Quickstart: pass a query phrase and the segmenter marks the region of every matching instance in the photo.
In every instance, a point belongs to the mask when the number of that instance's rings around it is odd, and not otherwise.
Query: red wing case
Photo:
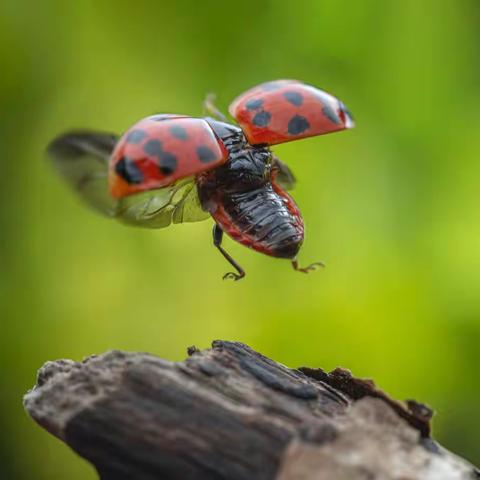
[[[355,126],[352,117],[343,103],[331,95],[315,87],[293,80],[279,80],[271,82],[264,83],[249,90],[238,97],[230,104],[229,111],[239,124],[250,144],[255,145],[262,144],[273,145],[303,138],[315,136],[351,128]]]
[[[204,119],[175,115],[155,115],[141,120],[133,126],[122,136],[111,155],[109,167],[109,186],[111,195],[115,198],[123,197],[143,191],[156,189],[170,185],[181,179],[215,168],[227,161],[228,153],[222,142],[216,135],[208,123]]]

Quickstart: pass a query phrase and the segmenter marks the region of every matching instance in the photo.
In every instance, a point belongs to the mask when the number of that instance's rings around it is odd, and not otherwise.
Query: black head
[[[240,147],[247,142],[242,130],[237,126],[229,123],[216,120],[210,117],[205,117],[205,119],[218,137],[219,137],[228,149],[236,146]]]
[[[203,175],[201,183],[213,191],[228,193],[238,193],[252,190],[260,187],[266,184],[270,178],[270,172],[272,160],[272,154],[268,148],[259,146],[253,146],[248,143],[241,129],[234,125],[224,122],[217,121],[207,117],[206,119],[219,138],[221,139],[229,152],[229,158],[227,163]]]

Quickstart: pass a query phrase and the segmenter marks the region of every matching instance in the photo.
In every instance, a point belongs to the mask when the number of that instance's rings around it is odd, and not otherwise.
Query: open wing
[[[293,173],[288,166],[274,155],[273,156],[272,173],[273,181],[285,190],[291,190],[295,187],[296,183],[296,179]]]
[[[189,178],[183,179],[172,185],[154,190],[150,190],[119,198],[115,216],[121,221],[126,224],[148,228],[162,228],[166,227],[172,223],[195,222],[204,220],[209,218],[210,214],[202,209],[199,201],[196,184],[193,177]]]
[[[173,223],[191,222],[200,221],[208,218],[210,214],[202,209],[199,200],[195,181],[193,177],[184,178],[169,186],[142,192],[118,199],[112,197],[109,190],[108,180],[110,156],[117,142],[118,137],[112,134],[88,131],[75,131],[58,136],[49,146],[47,151],[56,169],[64,179],[77,193],[88,206],[105,215],[116,218],[122,222],[131,225],[149,228],[163,228]]]
[[[53,162],[55,168],[65,180],[90,207],[107,216],[113,216],[115,212],[116,202],[111,196],[108,189],[108,164],[111,153],[117,141],[117,136],[109,133],[86,131],[73,131],[62,135],[53,140],[48,147],[47,152]]]

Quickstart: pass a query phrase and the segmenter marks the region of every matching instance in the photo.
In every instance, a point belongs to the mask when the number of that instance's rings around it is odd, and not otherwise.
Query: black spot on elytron
[[[137,144],[141,142],[146,136],[147,134],[144,130],[138,129],[131,131],[127,133],[126,138],[126,142],[132,144]]]
[[[337,113],[332,107],[328,105],[324,105],[322,109],[322,111],[327,118],[331,121],[336,124],[340,124],[341,121],[338,114]]]
[[[144,146],[144,152],[149,155],[154,156],[159,156],[162,152],[162,145],[160,141],[158,140],[149,140]]]
[[[218,158],[217,157],[213,151],[207,146],[203,145],[201,145],[196,149],[199,160],[203,163],[209,163],[214,161]]]
[[[344,118],[342,118],[342,121],[347,121],[347,119],[351,121],[349,122],[354,122],[354,120],[353,116],[346,106],[341,101],[340,104],[340,109],[343,114]]]
[[[144,178],[142,172],[135,163],[135,162],[127,157],[123,157],[115,164],[115,172],[122,178],[127,182],[131,184],[135,184],[142,183]]]
[[[255,110],[260,108],[263,104],[263,100],[261,99],[252,99],[248,101],[247,101],[245,105],[248,110]]]
[[[261,112],[256,113],[252,120],[252,121],[255,126],[262,127],[268,126],[270,122],[271,118],[271,114],[269,112],[263,111],[259,111]]]
[[[188,138],[188,134],[186,130],[182,127],[177,125],[178,126],[172,126],[170,129],[170,133],[176,138],[182,140],[187,140]]]
[[[298,135],[304,133],[309,127],[310,129],[310,125],[306,118],[302,116],[296,115],[290,119],[290,120],[288,124],[288,133],[291,135]]]
[[[343,102],[339,102],[340,108],[340,110],[350,117],[353,117],[351,113],[344,103]]]
[[[170,175],[176,170],[177,166],[177,159],[175,155],[171,153],[167,152],[162,152],[159,156],[159,161],[158,163],[160,171],[165,175]]]
[[[300,93],[293,91],[288,91],[283,94],[287,101],[292,104],[296,106],[298,106],[302,105],[303,101],[303,97]]]
[[[332,100],[330,96],[320,91],[316,91],[315,94],[316,98],[318,99],[322,106],[322,113],[331,121],[336,124],[340,124],[341,120],[338,114],[335,110],[331,105]]]

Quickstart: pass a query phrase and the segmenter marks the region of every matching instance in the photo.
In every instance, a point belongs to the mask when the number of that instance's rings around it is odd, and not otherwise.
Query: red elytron
[[[153,228],[162,228],[174,223],[199,221],[212,216],[215,222],[213,233],[214,245],[238,272],[228,272],[224,277],[238,280],[246,274],[221,246],[223,231],[239,243],[270,256],[289,259],[295,269],[306,273],[322,264],[315,263],[305,268],[299,268],[296,258],[304,238],[304,225],[299,209],[286,191],[294,186],[295,180],[289,168],[272,154],[268,146],[354,127],[353,120],[342,102],[317,88],[292,80],[279,80],[262,84],[247,91],[231,103],[229,111],[241,127],[228,123],[208,97],[204,106],[211,116],[202,118],[173,114],[154,115],[138,121],[120,137],[102,132],[74,131],[57,137],[50,145],[48,150],[57,169],[91,206],[103,213],[132,225]]]
[[[233,101],[229,108],[229,112],[238,122],[250,144],[258,144],[273,145],[303,138],[339,131],[353,126],[352,119],[345,106],[334,97],[314,87],[292,80],[280,80],[263,84],[247,91]]]
[[[203,119],[187,117],[165,118],[154,116],[142,120],[129,129],[127,133],[121,137],[111,156],[110,165],[110,191],[113,197],[119,198],[142,191],[157,189],[172,184],[180,179],[203,172],[207,168],[214,168],[226,162],[228,158],[228,152],[222,142],[219,142],[217,137],[207,121]]]

